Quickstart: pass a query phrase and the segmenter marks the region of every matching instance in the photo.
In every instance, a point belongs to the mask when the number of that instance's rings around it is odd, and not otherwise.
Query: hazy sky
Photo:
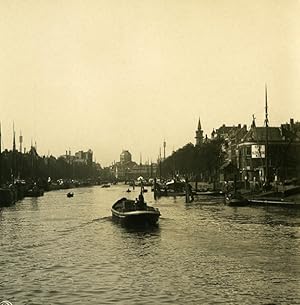
[[[0,118],[2,126],[2,142],[5,148],[11,148],[13,121],[17,135],[22,131],[25,146],[29,148],[31,140],[37,143],[39,155],[50,153],[57,157],[70,148],[72,152],[91,148],[98,162],[107,165],[118,159],[122,149],[129,149],[135,161],[139,161],[141,152],[143,160],[156,160],[165,137],[167,144],[167,155],[189,142],[193,143],[199,115],[204,132],[210,135],[213,128],[218,128],[224,123],[228,125],[250,124],[253,113],[257,118],[257,125],[262,125],[264,117],[264,85],[268,85],[270,124],[274,126],[289,121],[290,117],[300,121],[300,2],[291,0],[224,1],[210,0],[81,0],[41,0],[0,0]]]

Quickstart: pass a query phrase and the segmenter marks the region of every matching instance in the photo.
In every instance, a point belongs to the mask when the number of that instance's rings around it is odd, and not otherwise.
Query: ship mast
[[[265,139],[265,168],[266,166],[265,175],[265,184],[267,185],[269,181],[269,159],[268,157],[269,143],[268,126],[269,128],[268,114],[268,110],[267,89],[267,85],[265,85],[265,128],[266,126]]]
[[[12,182],[14,185],[17,170],[16,161],[16,147],[15,134],[15,130],[14,121],[13,124],[13,140],[12,157]]]
[[[1,121],[0,124],[0,188],[2,184],[2,147],[1,143],[2,145],[2,141],[1,126]]]

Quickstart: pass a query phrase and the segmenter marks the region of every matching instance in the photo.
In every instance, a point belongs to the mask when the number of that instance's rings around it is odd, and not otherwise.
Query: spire
[[[200,117],[199,115],[198,126],[198,130],[201,130],[201,126]]]
[[[203,142],[204,137],[203,136],[203,132],[201,126],[200,118],[199,116],[198,125],[198,129],[196,131],[196,135],[195,137],[196,141],[196,145],[201,145]]]

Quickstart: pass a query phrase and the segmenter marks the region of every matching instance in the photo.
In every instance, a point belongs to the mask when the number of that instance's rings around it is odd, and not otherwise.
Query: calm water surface
[[[208,198],[186,205],[183,198],[163,198],[155,202],[151,192],[145,193],[145,198],[148,203],[160,209],[162,215],[157,228],[140,230],[126,229],[112,222],[110,208],[117,199],[124,196],[134,198],[138,196],[138,189],[128,194],[124,185],[117,185],[110,188],[97,187],[74,189],[74,198],[67,198],[65,190],[46,193],[42,198],[26,198],[14,206],[0,210],[0,301],[7,300],[15,304],[192,304],[300,304],[300,212],[281,208],[246,207],[236,208],[225,206],[222,201]]]

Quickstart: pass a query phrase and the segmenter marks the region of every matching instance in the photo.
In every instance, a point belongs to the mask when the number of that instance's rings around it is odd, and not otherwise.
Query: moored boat
[[[227,194],[225,197],[225,201],[227,205],[234,206],[276,206],[300,208],[300,194],[295,192],[294,191],[294,195],[287,195],[283,192],[269,192],[264,192],[256,194],[247,194],[241,195],[240,193],[232,194]]]
[[[44,190],[36,185],[35,184],[32,188],[28,189],[26,193],[25,192],[25,197],[39,197],[44,195]]]
[[[17,194],[15,189],[10,187],[2,187],[4,188],[0,188],[0,207],[10,206],[11,205],[15,203],[17,199]]]
[[[172,180],[167,182],[164,184],[155,182],[154,185],[154,189],[155,195],[156,197],[169,196],[171,197],[184,196],[186,195],[186,183],[181,181],[178,181]],[[189,184],[190,188],[190,193],[193,193],[191,186]]]
[[[155,225],[158,221],[161,214],[160,213],[159,209],[147,205],[143,200],[143,196],[142,198],[140,194],[138,201],[131,200],[124,197],[120,199],[115,203],[113,205],[111,209],[113,219],[120,222],[125,225],[129,225],[133,226],[138,225]]]
[[[248,200],[240,194],[239,193],[233,194],[230,193],[225,196],[225,203],[230,206],[245,206],[249,204]]]
[[[208,190],[206,191],[199,191],[195,192],[195,195],[206,196],[211,196],[215,197],[220,196],[224,196],[224,192],[216,190],[217,191],[210,190],[212,191]]]
[[[271,199],[270,197],[269,199],[263,198],[252,198],[248,200],[248,204],[252,206],[258,205],[256,206],[276,206],[287,207],[300,208],[300,202],[295,200],[284,198],[279,199],[277,198]]]

